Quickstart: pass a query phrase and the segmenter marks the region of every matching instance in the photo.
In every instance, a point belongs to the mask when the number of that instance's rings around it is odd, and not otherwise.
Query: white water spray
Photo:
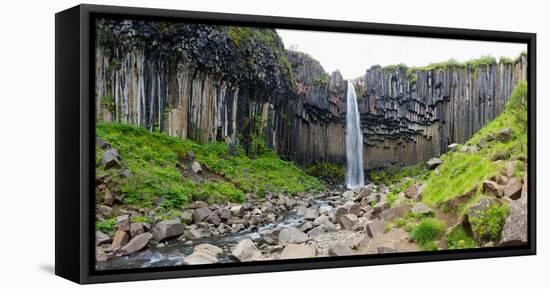
[[[346,154],[347,162],[346,185],[349,188],[364,187],[363,155],[363,143],[362,132],[360,126],[360,118],[355,90],[352,82],[348,80],[347,97],[346,131]]]

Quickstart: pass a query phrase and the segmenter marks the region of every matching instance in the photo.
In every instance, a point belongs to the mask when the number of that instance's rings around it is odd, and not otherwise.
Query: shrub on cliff
[[[321,179],[331,184],[338,184],[344,182],[345,172],[345,167],[342,165],[332,163],[324,161],[316,162],[306,167],[305,172],[311,175]]]

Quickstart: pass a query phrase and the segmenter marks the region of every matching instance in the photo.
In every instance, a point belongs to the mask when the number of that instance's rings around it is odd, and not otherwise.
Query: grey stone
[[[152,229],[153,239],[159,242],[170,238],[174,238],[179,236],[183,234],[185,230],[185,225],[181,223],[177,220],[166,220],[168,221],[163,221],[156,224]]]
[[[298,229],[294,227],[289,227],[281,230],[278,236],[279,240],[279,245],[295,244],[300,243],[306,242],[309,238],[307,234],[304,233]]]
[[[143,233],[138,235],[134,237],[124,246],[120,249],[120,252],[125,255],[128,255],[138,251],[144,248],[149,242],[152,237],[152,234],[147,232],[148,233]]]
[[[314,257],[316,256],[315,249],[308,245],[300,244],[288,244],[283,250],[281,254],[281,259],[301,259]]]
[[[193,222],[196,224],[206,220],[212,213],[212,212],[209,208],[205,207],[201,207],[196,209],[193,214]]]
[[[252,240],[248,239],[243,239],[233,248],[231,253],[233,257],[242,262],[258,260],[260,259],[262,255]]]
[[[432,158],[426,163],[426,167],[431,170],[435,169],[436,168],[442,164],[444,162],[441,159],[437,158]]]

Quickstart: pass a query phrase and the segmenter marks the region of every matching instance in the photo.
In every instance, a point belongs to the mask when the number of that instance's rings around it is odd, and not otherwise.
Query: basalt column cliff
[[[241,145],[248,150],[259,137],[283,158],[306,164],[319,161],[346,163],[345,127],[347,82],[339,72],[326,73],[318,61],[303,53],[285,50],[282,42],[275,30],[267,29],[127,20],[99,20],[96,26],[96,117],[99,121],[127,123],[165,132],[170,135],[204,142],[219,141]],[[440,68],[411,70],[401,67],[390,68],[372,67],[355,84],[359,106],[364,144],[364,167],[370,168],[393,163],[413,164],[443,153],[449,143],[465,141],[482,126],[500,113],[514,86],[520,79],[526,79],[527,62],[524,56],[515,62],[464,67],[460,66]]]

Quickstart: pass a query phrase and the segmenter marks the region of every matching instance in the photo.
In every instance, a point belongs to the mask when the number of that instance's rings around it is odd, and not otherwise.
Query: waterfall
[[[363,141],[362,132],[360,126],[360,118],[356,96],[356,92],[352,83],[348,81],[347,95],[346,134],[346,156],[347,162],[346,185],[349,188],[364,187],[363,155]]]

